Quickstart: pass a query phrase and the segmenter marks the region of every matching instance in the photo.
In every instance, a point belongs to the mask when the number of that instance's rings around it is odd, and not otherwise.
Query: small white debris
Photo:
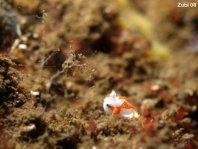
[[[27,49],[27,45],[25,44],[19,44],[19,46],[18,46],[20,50],[26,50]]]
[[[97,147],[95,146],[93,146],[92,149],[97,149]]]
[[[157,85],[152,85],[151,88],[152,91],[158,91],[160,88],[160,86],[156,84]]]
[[[39,35],[35,33],[31,36],[35,39],[38,39],[39,37]]]
[[[106,141],[108,141],[108,138],[106,137],[103,139]]]
[[[23,127],[22,131],[24,132],[28,132],[36,129],[36,128],[35,124],[30,124],[30,125]]]
[[[40,92],[36,91],[32,91],[31,89],[30,93],[34,96],[39,96],[40,94]]]
[[[10,51],[10,53],[13,53],[16,49],[18,46],[20,42],[20,39],[16,39],[12,45]]]
[[[186,133],[181,137],[181,138],[182,141],[191,140],[194,136],[195,138],[194,134]]]

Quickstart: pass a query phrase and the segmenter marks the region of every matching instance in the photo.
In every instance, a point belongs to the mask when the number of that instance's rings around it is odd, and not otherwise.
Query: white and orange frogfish
[[[129,102],[127,98],[123,96],[117,96],[115,91],[113,90],[110,95],[107,96],[104,100],[103,105],[104,111],[108,114],[118,115],[120,117],[130,119],[138,119],[140,115],[138,113],[136,110],[136,107],[130,103]]]

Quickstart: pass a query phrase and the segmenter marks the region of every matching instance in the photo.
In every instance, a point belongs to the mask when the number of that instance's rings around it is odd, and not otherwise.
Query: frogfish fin
[[[116,107],[114,107],[112,113],[116,115],[118,115],[120,112],[120,108]]]

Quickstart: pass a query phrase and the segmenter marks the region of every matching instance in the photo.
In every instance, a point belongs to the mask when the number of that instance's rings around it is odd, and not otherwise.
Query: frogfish
[[[117,96],[116,92],[113,89],[112,92],[104,99],[103,106],[104,111],[108,114],[116,115],[123,118],[130,119],[138,119],[140,116],[136,110],[136,107],[128,101],[128,98],[123,96]]]

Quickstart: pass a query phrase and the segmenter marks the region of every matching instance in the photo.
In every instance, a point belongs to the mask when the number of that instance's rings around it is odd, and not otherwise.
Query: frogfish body
[[[103,104],[103,108],[106,113],[109,114],[117,115],[123,118],[133,119],[136,118],[136,119],[139,118],[139,115],[137,111],[136,112],[136,107],[130,103],[126,97],[122,96],[117,96],[115,91],[113,90],[110,95],[105,98]]]

